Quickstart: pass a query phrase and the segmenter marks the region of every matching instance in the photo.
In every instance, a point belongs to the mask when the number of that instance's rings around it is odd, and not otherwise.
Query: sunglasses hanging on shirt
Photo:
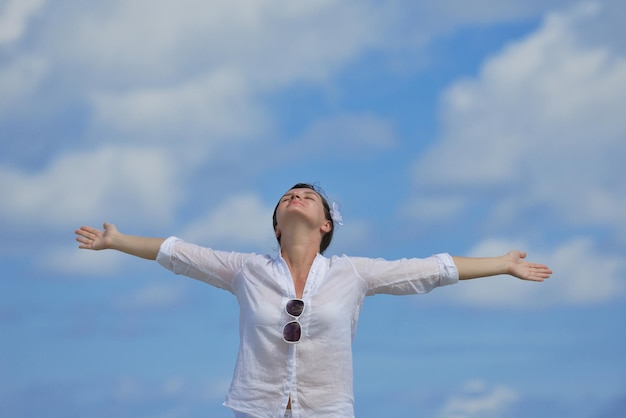
[[[301,325],[299,322],[299,318],[302,314],[305,306],[304,301],[300,299],[292,299],[287,302],[285,309],[287,314],[295,319],[286,324],[283,328],[283,338],[285,342],[292,344],[298,343],[300,341],[302,330]]]

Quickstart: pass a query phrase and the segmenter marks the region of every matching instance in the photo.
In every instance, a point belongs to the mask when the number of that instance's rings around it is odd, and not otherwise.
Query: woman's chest
[[[302,286],[300,292],[290,276],[286,275],[282,276],[270,273],[242,278],[238,296],[242,316],[247,320],[259,325],[270,325],[281,324],[295,320],[301,323],[304,333],[310,333],[339,328],[352,327],[355,323],[358,316],[364,295],[364,291],[357,280],[349,275],[333,274],[332,271],[324,276],[310,276]],[[305,308],[296,316],[286,307],[291,299],[301,299]]]

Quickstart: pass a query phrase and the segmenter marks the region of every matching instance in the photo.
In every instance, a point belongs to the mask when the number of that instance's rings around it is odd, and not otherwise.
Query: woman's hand
[[[164,238],[155,238],[135,236],[120,233],[114,225],[105,222],[102,230],[87,226],[83,226],[74,232],[77,234],[76,241],[80,242],[79,249],[85,249],[96,250],[111,249],[115,250],[139,257],[151,260],[155,260],[159,252],[161,244],[164,242]]]
[[[525,260],[526,252],[514,250],[502,256],[478,258],[470,257],[462,257],[452,256],[453,260],[459,272],[459,279],[463,280],[505,274],[511,275],[520,279],[525,280],[541,282],[550,277],[552,272],[546,265],[529,262]]]
[[[542,282],[546,279],[549,278],[552,272],[546,265],[528,262],[529,261],[524,260],[526,256],[526,252],[516,250],[512,250],[503,257],[507,260],[508,274],[523,280]]]
[[[83,226],[79,229],[75,231],[76,236],[76,241],[80,242],[79,248],[84,249],[99,250],[112,248],[112,236],[119,233],[115,225],[104,222],[102,230],[88,226]]]

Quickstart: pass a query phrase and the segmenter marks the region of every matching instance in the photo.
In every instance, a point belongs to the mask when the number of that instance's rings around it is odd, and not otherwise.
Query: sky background
[[[390,416],[438,418],[618,418],[626,412],[626,257],[626,3],[619,0],[581,2],[560,0],[319,1],[77,0],[3,0],[0,9],[0,416],[9,418],[140,417],[163,418],[228,417],[231,413],[221,405],[232,374],[237,346],[237,306],[231,294],[166,271],[157,264],[120,254],[78,250],[73,231],[82,225],[100,226],[106,220],[130,235],[175,236],[219,249],[277,254],[270,216],[279,196],[298,181],[318,183],[342,208],[344,223],[327,253],[388,258],[425,257],[435,253],[493,256],[517,247],[527,251],[530,260],[549,264],[555,275],[545,284],[528,283],[502,276],[461,283],[418,297],[375,296],[365,301],[354,345],[356,411],[359,418]]]

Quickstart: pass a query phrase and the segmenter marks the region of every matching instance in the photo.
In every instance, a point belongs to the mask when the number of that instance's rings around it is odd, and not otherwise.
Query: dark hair
[[[329,247],[333,237],[334,227],[334,222],[331,216],[330,210],[330,206],[323,190],[318,186],[312,184],[304,183],[298,183],[289,189],[290,190],[304,188],[312,190],[316,192],[320,197],[324,208],[325,218],[331,222],[331,230],[325,234],[322,238],[320,245],[320,255]],[[277,221],[277,210],[280,200],[279,201],[274,209],[273,216],[273,227],[276,231]],[[281,241],[281,237],[277,236],[278,242],[280,246]]]

